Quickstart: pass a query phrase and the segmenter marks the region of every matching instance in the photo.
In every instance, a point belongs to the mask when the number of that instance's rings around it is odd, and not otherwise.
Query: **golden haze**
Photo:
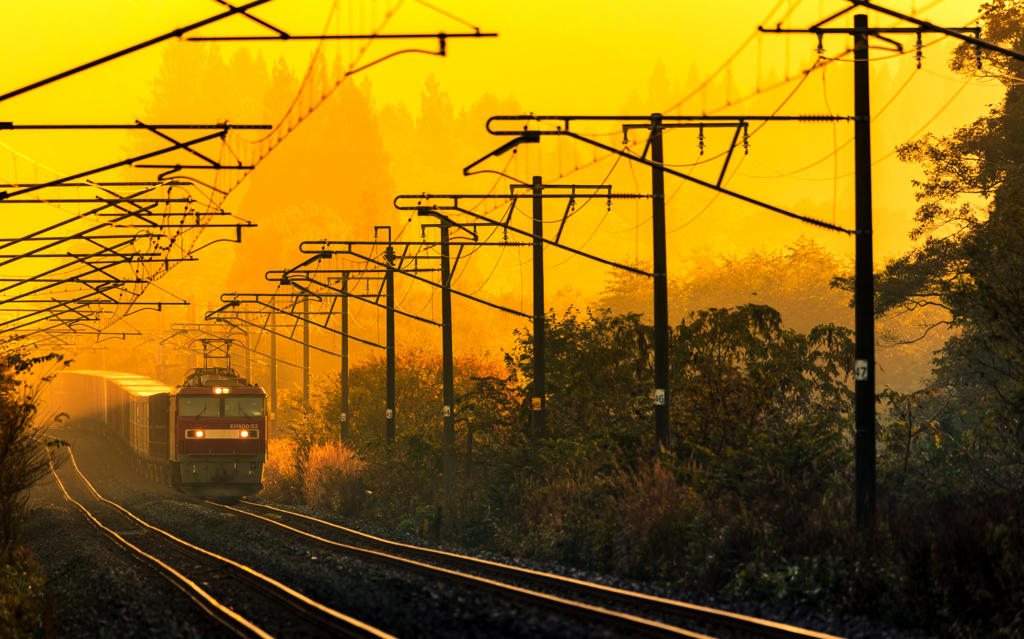
[[[200,253],[201,261],[176,267],[160,284],[174,295],[195,298],[202,312],[227,291],[270,290],[262,272],[298,263],[297,242],[303,239],[370,239],[372,224],[390,224],[408,239],[420,237],[418,225],[389,207],[397,193],[506,191],[508,183],[493,176],[462,178],[461,168],[504,142],[483,132],[485,117],[502,113],[620,114],[649,112],[760,114],[795,114],[852,112],[852,65],[840,61],[773,90],[757,91],[798,75],[815,61],[813,37],[766,35],[755,38],[704,90],[695,90],[743,44],[773,7],[768,1],[626,3],[605,0],[586,2],[443,2],[443,9],[501,37],[451,42],[447,58],[415,54],[390,60],[358,76],[309,118],[227,201],[224,208],[260,225],[240,245],[218,244]],[[281,116],[315,46],[301,43],[224,44],[213,46],[171,41],[0,104],[0,119],[27,123],[164,121],[269,122]],[[999,84],[964,84],[946,66],[951,41],[935,39],[919,72],[910,55],[873,64],[872,110],[887,106],[874,123],[876,259],[906,251],[915,203],[912,182],[919,168],[897,162],[892,148],[926,131],[944,135],[974,119],[1002,96]],[[4,88],[13,88],[220,11],[215,2],[137,2],[49,2],[46,11],[8,2],[0,10],[6,30]],[[750,153],[731,164],[727,187],[787,209],[853,227],[852,144],[828,156],[852,136],[852,125],[782,123],[766,126],[752,137]],[[670,270],[700,268],[695,256],[781,249],[805,236],[846,260],[852,253],[852,240],[668,179]],[[0,139],[0,178],[10,181],[78,171],[156,147],[140,135],[5,132]],[[619,192],[648,192],[649,172],[565,141],[524,146],[509,160],[508,172],[525,180],[536,173],[563,183],[608,181]],[[615,203],[591,202],[572,218],[563,237],[567,243],[620,262],[650,259],[649,202]],[[530,309],[529,252],[492,248],[469,259],[460,286],[517,308]],[[604,287],[607,269],[554,250],[547,253],[549,304],[557,308],[594,302]],[[456,325],[458,350],[498,349],[519,320],[460,301]],[[690,166],[720,154],[729,140],[721,132],[709,132],[705,154],[700,156],[694,131],[681,130],[666,139],[666,163],[682,165],[704,180],[716,180],[721,159]],[[293,32],[320,33],[330,2],[278,0],[253,12]],[[965,25],[976,16],[977,3],[949,0],[937,3],[890,2],[893,9],[912,11],[943,25]],[[405,2],[388,31],[459,31],[467,27],[414,2]],[[342,6],[331,26],[337,30],[368,31],[394,3],[366,2]],[[782,3],[769,25],[795,6],[785,25],[808,26],[844,2]],[[65,214],[40,205],[4,219],[5,236],[25,233]],[[423,285],[403,283],[398,290],[404,309],[439,318],[438,302]],[[440,341],[434,329],[399,319],[399,330],[408,342]],[[356,312],[357,334],[377,339],[377,311],[363,307]],[[257,33],[258,27],[234,17],[203,33]],[[613,125],[588,128],[612,145],[622,140]],[[849,44],[839,36],[826,40],[827,55],[838,55]],[[313,338],[325,349],[337,349],[337,338],[324,333]],[[344,61],[354,55],[356,45],[344,44],[331,50]],[[337,363],[325,355],[314,360],[315,371],[332,370]],[[491,160],[491,168],[502,169],[509,156]],[[146,299],[171,299],[154,288]],[[169,311],[164,325],[185,318]]]

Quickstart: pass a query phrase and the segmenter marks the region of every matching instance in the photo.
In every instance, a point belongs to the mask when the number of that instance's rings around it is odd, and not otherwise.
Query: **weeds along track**
[[[210,505],[213,507],[248,517],[325,548],[370,561],[385,562],[397,567],[419,572],[434,578],[450,581],[564,615],[619,629],[631,636],[708,638],[708,628],[718,629],[728,636],[767,637],[785,639],[841,639],[834,636],[788,625],[601,585],[456,554],[393,542],[356,531],[322,520],[266,505],[243,501],[236,507]]]
[[[344,637],[356,639],[393,639],[390,635],[315,602],[295,591],[247,567],[186,542],[146,523],[117,504],[102,497],[80,471],[71,452],[68,460],[74,472],[58,472],[50,463],[58,486],[67,500],[79,508],[88,521],[135,558],[150,566],[195,602],[201,611],[225,628],[231,636],[264,639],[289,636],[318,637]]]

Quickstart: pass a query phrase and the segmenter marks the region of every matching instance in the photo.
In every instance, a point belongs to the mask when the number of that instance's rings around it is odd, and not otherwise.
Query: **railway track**
[[[528,605],[539,606],[560,614],[578,617],[594,623],[615,627],[633,636],[709,638],[704,628],[722,629],[732,634],[780,639],[841,639],[836,636],[720,610],[642,594],[551,574],[455,554],[385,540],[315,518],[261,504],[243,502],[237,507],[210,504],[212,508],[248,517],[323,547],[366,560],[383,562],[520,601]],[[682,627],[696,625],[702,628],[700,632]]]
[[[65,484],[57,470],[50,463],[58,486],[66,499],[78,507],[90,523],[137,559],[153,568],[194,602],[202,612],[225,629],[230,635],[250,639],[272,639],[279,636],[344,637],[355,639],[394,639],[391,635],[315,602],[292,589],[247,567],[193,545],[148,524],[117,504],[102,497],[81,472],[69,450],[74,480]]]

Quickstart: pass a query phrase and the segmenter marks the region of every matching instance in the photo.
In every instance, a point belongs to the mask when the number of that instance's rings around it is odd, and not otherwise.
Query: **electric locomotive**
[[[262,488],[262,473],[267,451],[266,442],[266,394],[263,388],[248,383],[230,368],[200,368],[190,371],[183,384],[170,391],[170,421],[173,425],[170,452],[172,475],[183,492],[200,498],[229,499],[257,494]]]
[[[226,502],[257,494],[263,489],[262,474],[267,452],[266,392],[257,385],[250,383],[228,367],[205,367],[189,370],[182,384],[172,389],[155,380],[136,375],[106,371],[64,371],[54,380],[51,396],[58,410],[71,416],[66,422],[68,426],[88,428],[105,436],[136,470],[155,480],[167,483],[194,497]]]

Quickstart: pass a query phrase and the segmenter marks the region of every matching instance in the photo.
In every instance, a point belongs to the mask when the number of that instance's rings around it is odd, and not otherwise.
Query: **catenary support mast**
[[[663,165],[663,131],[661,114],[656,113],[651,116],[650,138],[651,158],[656,166],[652,167],[653,289],[654,307],[654,401],[655,435],[657,444],[667,448],[670,442],[669,369],[669,344],[665,199],[665,186]]]
[[[855,512],[858,523],[864,524],[873,519],[875,511],[875,386],[872,181],[870,126],[869,46],[868,17],[862,14],[854,16],[855,133],[856,199],[855,278],[855,452],[856,463],[855,478]]]

